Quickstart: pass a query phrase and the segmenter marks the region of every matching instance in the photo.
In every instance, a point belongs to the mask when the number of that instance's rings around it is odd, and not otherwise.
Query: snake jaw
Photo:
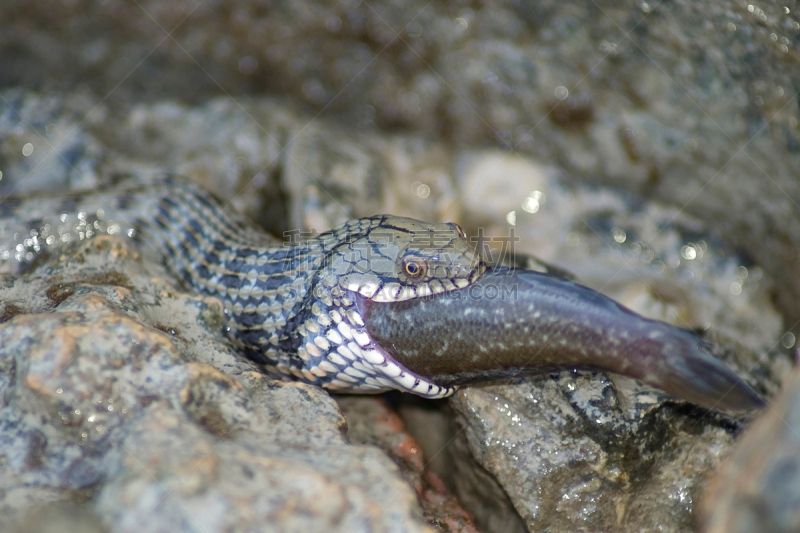
[[[367,301],[358,291],[336,291],[319,298],[320,290],[310,310],[310,315],[297,330],[293,343],[298,356],[303,363],[294,373],[298,378],[333,391],[355,393],[373,393],[396,389],[412,393],[429,398],[442,398],[453,393],[456,388],[439,386],[403,367],[378,343],[369,334],[363,316]]]

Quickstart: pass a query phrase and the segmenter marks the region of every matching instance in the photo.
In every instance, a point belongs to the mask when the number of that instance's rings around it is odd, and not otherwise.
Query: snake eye
[[[418,257],[408,257],[403,260],[403,270],[408,277],[412,279],[419,279],[426,275],[427,269],[427,265],[425,261]]]

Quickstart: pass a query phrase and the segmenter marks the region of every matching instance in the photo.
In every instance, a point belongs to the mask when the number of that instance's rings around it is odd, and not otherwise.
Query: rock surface
[[[797,531],[800,526],[800,498],[798,488],[798,474],[800,463],[798,427],[800,427],[800,374],[795,370],[780,395],[761,418],[752,424],[709,485],[702,510],[702,529],[708,533],[760,531],[785,532]]]
[[[336,397],[337,402],[348,422],[347,436],[352,444],[377,446],[385,452],[400,468],[404,478],[413,489],[422,508],[426,520],[439,531],[457,531],[463,533],[477,532],[471,516],[447,490],[442,480],[428,468],[428,464],[421,445],[406,431],[402,419],[381,397],[359,396],[340,396]]]
[[[2,319],[0,326],[0,465],[2,484],[0,529],[40,530],[72,513],[102,531],[261,531],[428,531],[412,493],[393,463],[376,448],[350,445],[344,435],[346,423],[331,396],[314,387],[271,380],[232,351],[221,337],[222,309],[217,300],[183,293],[168,281],[163,271],[118,237],[103,237],[76,244],[46,258],[23,277],[0,276]],[[57,503],[84,502],[83,509],[62,513],[40,513]],[[38,526],[30,525],[30,516],[37,516]]]

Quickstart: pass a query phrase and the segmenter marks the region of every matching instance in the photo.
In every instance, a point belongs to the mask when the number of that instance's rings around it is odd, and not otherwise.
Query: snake
[[[338,393],[377,393],[394,389],[428,398],[446,398],[463,385],[568,369],[598,369],[629,376],[708,409],[742,411],[763,406],[765,401],[737,373],[712,354],[706,342],[689,330],[640,316],[610,298],[566,278],[536,271],[487,264],[458,223],[429,223],[399,216],[379,215],[347,221],[339,227],[311,237],[295,231],[284,242],[273,237],[228,207],[220,198],[183,177],[168,174],[144,179],[118,179],[89,191],[10,197],[0,200],[0,271],[23,276],[36,256],[64,244],[102,234],[119,235],[158,257],[167,269],[195,292],[219,298],[224,307],[226,336],[239,352],[275,378],[299,380]]]

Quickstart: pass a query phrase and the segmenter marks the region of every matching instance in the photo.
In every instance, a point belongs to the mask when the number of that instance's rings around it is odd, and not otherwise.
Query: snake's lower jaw
[[[645,319],[595,291],[569,281],[536,272],[498,267],[490,269],[470,287],[429,297],[392,303],[366,303],[365,320],[370,336],[398,363],[417,375],[440,385],[447,386],[568,368],[600,368],[633,377],[706,408],[722,410],[746,410],[764,406],[764,401],[738,375],[705,349],[703,341],[690,332],[659,321]]]

